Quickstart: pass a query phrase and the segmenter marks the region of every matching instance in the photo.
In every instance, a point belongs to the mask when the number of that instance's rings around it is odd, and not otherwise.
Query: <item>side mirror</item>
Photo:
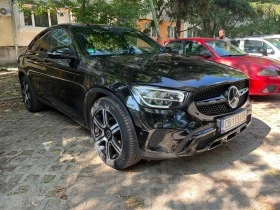
[[[211,56],[212,58],[212,54],[208,51],[202,51],[199,55],[206,59],[210,58]]]
[[[71,52],[69,48],[60,48],[62,49],[58,49],[47,53],[48,57],[54,59],[76,59],[76,57],[75,56],[71,56],[70,53]]]

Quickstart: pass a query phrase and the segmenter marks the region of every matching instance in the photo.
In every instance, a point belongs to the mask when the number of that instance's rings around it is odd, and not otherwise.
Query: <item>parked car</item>
[[[133,29],[113,27],[102,25],[77,25],[65,24],[51,27],[43,31],[35,37],[28,47],[19,57],[19,78],[22,90],[23,100],[27,110],[32,112],[39,111],[45,105],[51,106],[66,114],[91,131],[95,148],[103,161],[110,166],[116,169],[124,169],[136,163],[141,159],[165,159],[192,155],[212,149],[231,140],[248,126],[251,121],[251,105],[248,95],[248,79],[246,75],[229,67],[198,59],[166,53],[164,48],[142,33]]]
[[[280,42],[277,40],[273,38],[263,37],[247,37],[249,38],[244,38],[240,39],[236,38],[237,39],[231,39],[231,43],[238,47],[250,55],[261,56],[265,56],[273,59],[280,60]]]
[[[236,69],[238,69],[248,75],[250,80],[250,95],[274,95],[280,93],[280,62],[276,60],[269,59],[264,57],[252,56],[249,55],[232,44],[228,44],[223,41],[210,38],[185,38],[187,39],[182,39],[170,41],[166,46],[168,48],[174,53],[179,54],[183,54],[189,56],[198,56],[203,59],[227,65]]]

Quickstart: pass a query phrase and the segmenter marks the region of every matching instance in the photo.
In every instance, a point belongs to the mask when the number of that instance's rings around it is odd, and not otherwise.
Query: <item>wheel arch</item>
[[[102,88],[98,87],[95,87],[91,89],[87,91],[87,92],[84,99],[84,112],[85,124],[88,129],[90,129],[89,116],[92,105],[99,99],[103,97],[108,97],[108,96],[119,103],[123,108],[129,117],[130,124],[134,126],[133,131],[135,135],[136,138],[134,139],[136,148],[135,148],[138,155],[141,156],[141,149],[140,149],[138,140],[137,135],[135,129],[135,123],[134,123],[131,115],[128,109],[124,103],[120,98],[120,97],[115,94],[109,89]]]
[[[129,111],[122,100],[121,101],[120,97],[115,94],[109,89],[107,89],[99,87],[96,87],[92,88],[86,92],[84,100],[84,114],[86,125],[88,128],[89,126],[89,120],[88,115],[89,117],[90,110],[93,104],[99,99],[103,97],[108,97],[108,96],[120,103],[127,112],[131,119],[130,111],[129,113]]]
[[[27,78],[27,74],[24,72],[20,70],[19,69],[18,76],[20,82],[21,80],[25,75]]]

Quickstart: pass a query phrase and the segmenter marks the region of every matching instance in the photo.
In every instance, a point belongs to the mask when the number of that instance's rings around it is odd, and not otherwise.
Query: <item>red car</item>
[[[250,80],[250,87],[249,91],[250,95],[271,95],[280,94],[280,63],[279,61],[257,56],[252,56],[248,55],[240,49],[229,43],[211,38],[185,38],[170,41],[165,45],[172,53],[176,53],[188,56],[198,56],[204,59],[227,65],[236,69],[238,69],[247,74]]]

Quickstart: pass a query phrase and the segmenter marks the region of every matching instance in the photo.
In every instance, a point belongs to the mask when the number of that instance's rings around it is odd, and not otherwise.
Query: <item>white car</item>
[[[271,38],[259,37],[250,37],[246,38],[241,38],[231,39],[231,43],[235,45],[250,55],[261,56],[266,56],[269,58],[280,60],[280,42],[275,39]]]

